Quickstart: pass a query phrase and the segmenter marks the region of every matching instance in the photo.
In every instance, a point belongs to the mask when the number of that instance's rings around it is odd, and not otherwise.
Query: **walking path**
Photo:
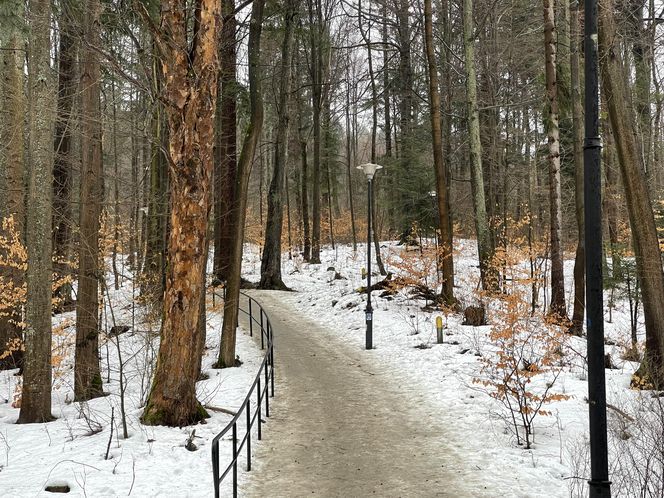
[[[451,497],[484,496],[476,491],[484,486],[467,487],[472,473],[465,469],[462,457],[446,441],[446,435],[455,429],[444,416],[428,406],[427,400],[430,395],[407,381],[402,383],[397,372],[375,362],[370,351],[354,350],[335,338],[334,333],[309,320],[280,300],[280,293],[255,291],[251,293],[263,304],[273,326],[275,341],[276,396],[271,405],[271,416],[263,431],[263,441],[255,445],[255,468],[246,478],[240,495],[250,497],[297,497],[304,496],[349,497],[383,496],[396,497]]]

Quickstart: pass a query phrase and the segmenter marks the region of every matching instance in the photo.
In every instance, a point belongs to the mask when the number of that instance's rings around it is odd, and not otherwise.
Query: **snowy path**
[[[271,417],[264,430],[264,440],[255,446],[255,470],[246,477],[241,496],[268,497],[324,496],[329,497],[404,496],[482,496],[477,485],[465,487],[473,472],[463,468],[463,459],[446,442],[446,433],[454,430],[454,424],[427,402],[429,394],[408,382],[401,382],[395,372],[372,360],[372,352],[352,349],[332,334],[280,300],[280,293],[255,291],[251,294],[260,301],[269,315],[275,334],[275,359],[278,391],[271,410]]]

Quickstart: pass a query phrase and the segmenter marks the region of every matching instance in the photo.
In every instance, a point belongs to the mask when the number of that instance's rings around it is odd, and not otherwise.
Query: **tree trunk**
[[[549,148],[549,186],[550,208],[551,299],[549,313],[561,321],[567,319],[565,300],[562,240],[562,194],[560,174],[560,148],[558,115],[559,111],[556,66],[555,19],[554,4],[553,0],[543,0],[544,22],[545,69],[548,110],[548,120],[546,124]]]
[[[8,33],[8,39],[0,49],[0,55],[2,62],[2,99],[0,106],[2,117],[0,124],[0,142],[2,146],[0,153],[0,194],[4,200],[0,208],[0,235],[10,240],[12,235],[17,236],[20,242],[24,244],[25,213],[24,160],[24,115],[25,111],[24,92],[24,65],[25,57],[21,41],[21,34],[10,26],[4,26],[1,18],[0,25],[4,33]],[[0,292],[0,301],[3,305],[0,309],[0,370],[19,368],[22,363],[23,352],[20,346],[22,335],[21,320],[21,307],[23,303],[18,300],[18,293],[9,289],[21,289],[26,281],[24,271],[17,269],[16,264],[0,265],[0,280],[5,286]],[[7,233],[2,223],[12,217],[14,234]],[[8,247],[2,247],[0,251],[0,260],[12,259],[9,255]]]
[[[58,56],[58,86],[54,146],[55,153],[53,177],[53,248],[56,279],[71,273],[72,259],[72,223],[73,215],[71,194],[72,188],[72,173],[74,169],[74,160],[72,152],[72,131],[74,127],[73,104],[77,88],[76,73],[76,60],[78,45],[73,30],[75,11],[71,0],[62,0],[61,5],[61,13],[59,20],[60,34]],[[61,303],[60,309],[70,309],[72,302],[72,286],[68,283],[56,289],[56,296]]]
[[[432,4],[431,0],[425,0],[424,4],[426,53],[428,66],[430,106],[434,167],[436,180],[437,206],[439,218],[440,242],[440,253],[438,257],[438,267],[442,274],[442,285],[441,294],[446,303],[452,304],[455,300],[454,293],[454,279],[453,248],[448,198],[448,192],[447,167],[444,161],[441,122],[441,102],[439,88],[438,71],[436,65],[433,35]]]
[[[213,272],[216,278],[224,282],[228,279],[231,254],[231,248],[233,244],[232,209],[235,194],[234,189],[237,182],[237,132],[236,117],[237,95],[236,66],[236,19],[234,14],[235,0],[222,0],[221,5],[224,22],[221,30],[220,49],[219,94],[219,111],[216,115],[216,136],[214,186],[214,263]]]
[[[581,98],[580,73],[580,58],[581,36],[579,17],[579,8],[578,3],[571,11],[571,90],[573,129],[573,138],[575,174],[575,201],[578,232],[578,238],[574,268],[574,301],[572,322],[570,332],[576,335],[582,335],[585,306],[585,244],[584,211],[584,171],[583,148],[584,133],[583,126],[583,103]]]
[[[347,173],[348,193],[349,205],[351,220],[351,224],[353,247],[353,251],[357,252],[357,233],[355,219],[355,214],[353,194],[353,186],[351,170],[352,166],[352,162],[351,149],[352,149],[351,134],[350,103],[350,96],[351,92],[350,85],[350,72],[348,66],[346,68],[346,78],[347,82],[346,93],[345,123],[346,131],[346,163]]]
[[[320,264],[321,197],[320,189],[321,157],[321,114],[323,101],[322,97],[323,89],[323,56],[322,39],[325,32],[323,20],[321,0],[309,0],[309,9],[311,52],[312,93],[314,155],[313,159],[312,226],[312,232],[311,263]]]
[[[383,45],[383,76],[384,112],[384,122],[385,144],[385,153],[386,157],[392,157],[392,146],[390,96],[389,70],[388,43],[388,33],[387,26],[388,20],[387,13],[387,2],[383,2],[383,9],[382,37]]]
[[[219,356],[216,368],[236,367],[235,345],[241,280],[242,253],[244,238],[244,227],[246,215],[247,193],[250,174],[257,144],[260,137],[263,121],[263,105],[261,91],[260,52],[260,41],[265,0],[254,0],[252,8],[248,46],[250,107],[250,119],[249,126],[246,132],[238,164],[238,173],[235,189],[235,195],[232,218],[233,234],[233,243],[231,247],[231,257],[224,306],[224,313]]]
[[[643,166],[643,159],[629,104],[631,98],[620,52],[618,47],[612,0],[606,0],[599,5],[599,53],[602,87],[608,103],[608,112],[615,141],[624,185],[634,247],[638,277],[641,283],[646,332],[646,345],[645,358],[632,381],[635,386],[642,386],[650,384],[661,388],[664,384],[664,275],[652,206],[649,198],[646,177]]]
[[[473,15],[473,0],[463,0],[463,28],[465,59],[467,112],[472,193],[475,218],[475,223],[478,245],[479,262],[482,286],[486,290],[495,290],[498,284],[495,272],[492,268],[493,250],[486,211],[482,162],[482,148],[481,144],[477,95],[477,81],[475,69],[475,41]]]
[[[151,118],[152,136],[149,184],[146,241],[146,248],[143,269],[143,278],[141,282],[141,293],[149,297],[155,306],[161,306],[164,293],[166,241],[168,206],[168,159],[163,151],[168,150],[168,140],[163,106],[156,105]],[[163,88],[163,77],[160,69],[155,62],[153,71],[158,92]]]
[[[397,16],[399,43],[399,85],[400,101],[399,105],[400,119],[400,154],[399,169],[396,176],[396,181],[402,184],[408,184],[407,180],[412,177],[412,171],[414,166],[413,147],[413,132],[412,128],[413,118],[413,76],[411,56],[411,31],[409,10],[410,2],[406,0],[399,0]],[[399,221],[399,229],[402,234],[409,232],[414,218],[412,214],[403,209]],[[399,189],[401,193],[398,200],[401,206],[407,206],[411,201],[406,196],[407,189]]]
[[[163,63],[164,87],[169,133],[170,225],[167,250],[167,273],[162,316],[161,339],[153,385],[142,418],[146,425],[184,426],[201,421],[207,414],[195,397],[202,347],[200,319],[200,306],[205,287],[204,275],[207,258],[205,251],[208,222],[210,212],[213,168],[214,120],[216,106],[218,70],[219,2],[214,0],[197,0],[194,10],[197,16],[190,51],[188,47],[189,19],[186,0],[164,0],[161,12],[161,30],[157,35]]]
[[[267,222],[265,230],[265,242],[261,265],[261,279],[258,288],[267,289],[288,290],[281,277],[281,241],[283,221],[283,202],[289,127],[291,83],[291,75],[294,25],[296,24],[299,5],[299,0],[287,0],[285,7],[283,28],[284,34],[281,50],[281,64],[279,104],[277,109],[278,123],[275,145],[273,174],[268,194],[268,207]]]
[[[99,244],[100,219],[103,196],[102,157],[102,134],[100,100],[101,72],[97,54],[93,47],[99,46],[100,38],[99,16],[101,8],[98,0],[86,0],[80,86],[82,94],[81,101],[81,143],[82,157],[80,181],[80,239],[78,285],[76,313],[76,357],[74,374],[75,380],[75,400],[84,401],[103,394],[98,352],[99,316],[99,281],[100,275]]]
[[[31,36],[28,61],[28,97],[29,113],[28,117],[31,155],[28,189],[28,210],[26,222],[26,238],[28,254],[24,373],[21,406],[18,423],[37,423],[46,422],[53,419],[51,412],[51,387],[52,382],[51,357],[52,240],[51,236],[53,180],[53,140],[55,103],[51,81],[50,54],[50,18],[51,8],[49,0],[32,0],[27,4]]]

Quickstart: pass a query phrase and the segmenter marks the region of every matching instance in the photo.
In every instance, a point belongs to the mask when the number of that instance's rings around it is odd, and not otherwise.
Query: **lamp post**
[[[371,253],[373,198],[373,178],[377,170],[382,169],[382,166],[372,163],[365,163],[357,166],[357,169],[362,170],[367,177],[368,185],[367,191],[368,195],[367,250],[367,303],[365,312],[366,324],[366,337],[365,348],[368,350],[373,348],[373,309],[371,303]]]
[[[586,268],[586,312],[587,334],[589,422],[591,477],[589,484],[589,498],[610,498],[611,494],[609,477],[604,356],[602,249],[601,174],[601,140],[599,132],[598,30],[598,0],[585,0],[585,130],[584,153],[584,181]],[[575,6],[578,10],[578,1]]]

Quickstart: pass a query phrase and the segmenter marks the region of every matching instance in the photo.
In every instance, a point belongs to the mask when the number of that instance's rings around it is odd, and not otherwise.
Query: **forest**
[[[609,449],[605,451],[616,496],[660,496],[664,491],[664,279],[664,145],[663,4],[649,0],[539,0],[0,0],[0,481],[10,496],[35,496],[51,485],[93,496],[157,496],[166,490],[148,462],[165,458],[165,476],[186,469],[176,496],[211,494],[209,451],[200,452],[237,412],[264,355],[248,332],[244,305],[265,305],[271,320],[298,317],[322,327],[318,340],[361,351],[372,325],[376,350],[347,361],[395,372],[376,380],[379,392],[401,375],[415,380],[437,410],[452,406],[460,437],[481,450],[484,444],[471,426],[490,422],[496,459],[503,455],[521,484],[497,483],[505,496],[586,496],[590,471],[587,376],[592,375],[586,277],[590,264],[599,271],[607,404]],[[599,236],[600,253],[586,254],[585,152],[601,145],[601,224],[587,228]],[[302,373],[278,362],[296,362],[297,344],[280,361],[280,325],[274,325],[276,357],[265,358],[289,386]],[[588,47],[595,47],[599,96],[587,92]],[[589,137],[584,125],[591,99],[598,100],[599,137]],[[349,370],[340,354],[321,376],[342,378]],[[452,372],[457,386],[430,384],[426,372]],[[254,472],[239,483],[247,496],[268,496],[252,490],[263,474]],[[587,5],[596,4],[598,33],[589,39]],[[461,483],[454,496],[496,496]],[[30,470],[30,448],[39,448],[41,468]],[[165,456],[176,445],[195,455]],[[292,406],[288,391],[273,411]],[[478,459],[495,477],[501,469]],[[403,496],[430,496],[423,488]],[[279,465],[260,451],[257,460]],[[220,452],[237,459],[227,444]]]

